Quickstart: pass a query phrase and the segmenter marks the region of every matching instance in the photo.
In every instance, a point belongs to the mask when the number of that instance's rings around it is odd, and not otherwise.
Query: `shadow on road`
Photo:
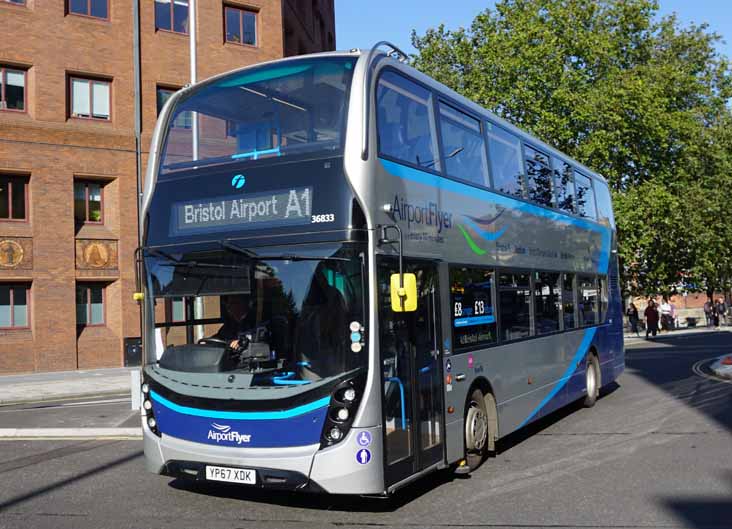
[[[689,526],[695,529],[729,529],[732,525],[732,472],[726,472],[726,478],[729,483],[729,488],[726,492],[730,495],[726,499],[722,497],[672,497],[660,499],[661,503]]]
[[[712,359],[732,352],[732,332],[700,332],[689,334],[667,334],[659,336],[647,342],[635,343],[626,350],[626,369],[658,387],[677,400],[683,405],[702,413],[727,430],[732,431],[732,384],[704,377],[700,374],[709,374],[708,365]],[[732,515],[729,523],[732,525]]]

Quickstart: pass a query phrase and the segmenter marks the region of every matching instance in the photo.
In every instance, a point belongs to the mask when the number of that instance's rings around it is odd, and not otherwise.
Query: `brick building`
[[[143,167],[159,107],[172,92],[189,82],[189,0],[0,0],[0,23],[4,39],[0,57],[0,373],[63,370],[119,366],[125,364],[125,339],[140,337],[138,306],[131,300],[134,289],[133,255],[137,245],[137,157],[135,135],[134,31],[133,2],[139,2],[140,21],[142,157]],[[333,0],[196,0],[198,79],[232,69],[284,56],[335,49]]]

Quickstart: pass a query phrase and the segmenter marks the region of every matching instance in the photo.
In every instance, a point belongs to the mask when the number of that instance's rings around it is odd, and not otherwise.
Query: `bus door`
[[[390,274],[399,272],[395,260],[383,260],[378,266],[380,325],[380,341],[383,399],[382,403],[386,486],[392,485],[442,460],[444,440],[442,414],[443,404],[440,339],[438,274],[436,264],[405,261],[405,271],[416,274],[418,299],[417,311],[411,312],[392,312],[389,292]]]

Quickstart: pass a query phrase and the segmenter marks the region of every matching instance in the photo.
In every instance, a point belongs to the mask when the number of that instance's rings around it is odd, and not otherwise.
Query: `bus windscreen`
[[[348,57],[321,57],[274,64],[233,73],[204,84],[179,100],[172,112],[168,122],[160,168],[160,177],[179,171],[205,165],[220,164],[240,160],[259,159],[303,152],[341,150],[344,137],[346,108],[355,59]]]

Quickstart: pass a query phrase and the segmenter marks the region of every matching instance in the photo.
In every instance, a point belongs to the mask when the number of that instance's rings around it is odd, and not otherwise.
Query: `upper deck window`
[[[525,150],[526,173],[528,189],[529,199],[538,204],[549,207],[553,206],[552,173],[549,156],[538,150],[526,145]]]
[[[574,186],[573,169],[571,165],[561,160],[555,158],[554,185],[556,192],[556,203],[558,208],[563,211],[570,213],[574,213]]]
[[[233,73],[193,89],[178,101],[167,124],[168,130],[159,171],[164,174],[197,166],[288,155],[293,153],[341,150],[343,141],[349,90],[355,58],[347,57],[336,57],[287,61]],[[198,150],[194,152],[193,129],[177,126],[182,122],[198,124]]]
[[[379,153],[400,160],[422,167],[439,170],[440,166],[436,139],[434,133],[434,117],[432,111],[432,97],[431,92],[417,84],[391,71],[387,71],[380,76],[376,94],[377,106],[377,124],[379,144]]]
[[[443,150],[443,156],[446,172],[451,176],[484,186],[489,186],[487,158],[485,144],[481,129],[480,121],[441,102],[439,103],[441,135]]]
[[[592,182],[590,178],[580,173],[575,171],[575,178],[577,201],[577,212],[580,216],[595,219],[597,218],[596,212],[594,195],[592,186]]]
[[[614,219],[611,196],[607,185],[598,181],[595,181],[595,193],[597,204],[598,221],[607,226],[614,226]]]
[[[493,180],[493,187],[497,190],[507,194],[520,197],[524,197],[523,169],[521,155],[521,146],[519,140],[516,136],[488,122],[487,126],[490,164],[491,168],[491,176]]]

